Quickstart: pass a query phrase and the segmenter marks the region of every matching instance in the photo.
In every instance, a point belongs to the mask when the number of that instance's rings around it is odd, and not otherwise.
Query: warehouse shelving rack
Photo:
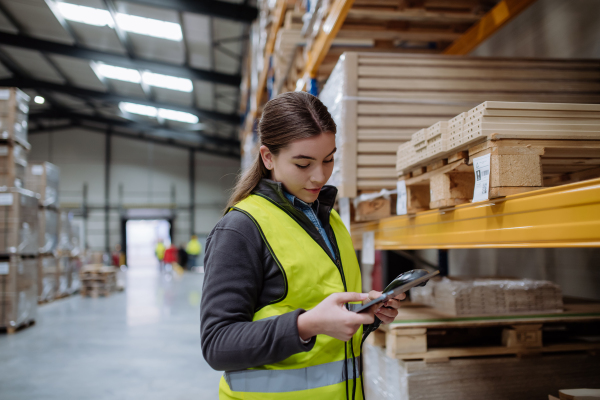
[[[431,210],[417,213],[413,215],[396,216],[366,223],[352,224],[351,233],[355,249],[362,249],[363,233],[374,232],[376,250],[483,248],[536,248],[559,247],[600,247],[600,178],[474,203],[461,205],[447,209]]]

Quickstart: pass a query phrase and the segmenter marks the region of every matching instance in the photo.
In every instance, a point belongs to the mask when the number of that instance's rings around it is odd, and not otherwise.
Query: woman
[[[265,105],[259,126],[260,154],[253,165],[237,182],[225,215],[212,231],[206,242],[205,273],[201,312],[201,336],[204,357],[214,369],[226,371],[220,385],[220,399],[300,399],[311,398],[331,400],[362,397],[359,365],[362,325],[372,323],[375,315],[385,323],[391,322],[397,314],[400,299],[388,301],[387,307],[360,314],[349,311],[353,304],[379,296],[378,292],[362,295],[359,267],[349,234],[333,207],[337,191],[335,187],[325,185],[332,173],[336,126],[325,106],[315,97],[303,92],[283,93]]]

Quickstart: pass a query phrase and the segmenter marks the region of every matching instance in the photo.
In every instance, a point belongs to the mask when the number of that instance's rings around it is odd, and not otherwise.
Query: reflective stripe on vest
[[[344,371],[344,360],[299,369],[279,370],[245,370],[225,373],[225,378],[231,390],[239,392],[258,393],[274,393],[291,392],[318,388],[337,384],[345,381],[353,376],[352,371],[353,363],[351,358],[347,362],[346,374]],[[358,378],[359,372],[360,356],[354,360],[355,373]]]

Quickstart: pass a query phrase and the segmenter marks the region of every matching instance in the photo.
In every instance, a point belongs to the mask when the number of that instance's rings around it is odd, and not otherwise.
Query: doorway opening
[[[161,239],[167,249],[171,243],[171,221],[164,219],[143,219],[139,220],[125,220],[125,251],[127,259],[127,264],[129,268],[140,271],[143,270],[155,272],[159,270],[159,264],[155,254],[156,245]]]

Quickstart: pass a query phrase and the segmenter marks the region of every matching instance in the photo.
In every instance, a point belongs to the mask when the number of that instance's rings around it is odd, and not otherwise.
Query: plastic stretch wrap
[[[0,327],[12,328],[16,328],[23,324],[35,320],[37,311],[37,301],[38,297],[37,278],[38,260],[34,257],[24,258],[14,255],[7,258],[3,258],[0,262]]]
[[[0,187],[0,254],[10,254],[37,255],[39,250],[38,241],[38,198],[36,194],[25,189]]]
[[[24,145],[28,146],[27,141],[28,118],[30,97],[17,88],[0,88],[0,139],[7,139],[17,141]]]
[[[53,256],[40,256],[38,260],[38,301],[51,301],[56,297],[59,285],[58,276],[58,264],[57,259]]]
[[[72,214],[62,211],[64,212],[60,212],[60,218],[59,233],[57,249],[61,256],[70,256],[73,249],[72,236],[72,225],[71,227]]]
[[[400,400],[408,400],[408,378],[404,362],[400,360],[391,358],[386,356],[385,349],[365,343],[363,347],[364,369],[364,376],[365,394],[367,399]]]
[[[57,272],[58,280],[58,285],[57,296],[65,296],[71,294],[71,287],[72,277],[73,273],[71,259],[67,256],[58,258]]]
[[[40,194],[40,205],[44,207],[59,207],[59,192],[60,170],[56,165],[47,162],[42,163],[31,163],[28,165],[25,185],[27,189]]]
[[[69,293],[73,294],[81,289],[80,273],[82,265],[81,261],[79,257],[71,257],[69,261],[70,265],[71,277],[69,283]]]
[[[59,224],[59,213],[55,210],[46,208],[38,209],[39,223],[38,229],[39,243],[39,250],[40,254],[52,254],[56,249],[58,244]]]
[[[461,279],[444,277],[440,280],[432,280],[425,286],[411,289],[411,298],[413,302],[430,305],[444,313],[457,316],[470,315],[489,315],[542,312],[561,312],[563,308],[562,293],[559,286],[549,281],[540,281],[525,279]]]
[[[81,224],[71,223],[70,235],[70,241],[72,245],[71,256],[76,257],[81,256],[82,252],[80,240],[81,234]]]
[[[346,143],[346,125],[347,121],[344,120],[344,98],[346,94],[346,84],[345,58],[343,54],[337,63],[319,96],[320,99],[327,108],[337,126],[336,143],[337,150],[334,156],[334,166],[332,174],[327,184],[335,186],[339,188],[348,179],[343,176],[349,172],[345,167],[344,151]],[[341,197],[355,197],[355,195],[341,195]]]
[[[24,147],[18,144],[12,144],[9,143],[0,145],[0,186],[24,188],[27,164],[27,152]]]

